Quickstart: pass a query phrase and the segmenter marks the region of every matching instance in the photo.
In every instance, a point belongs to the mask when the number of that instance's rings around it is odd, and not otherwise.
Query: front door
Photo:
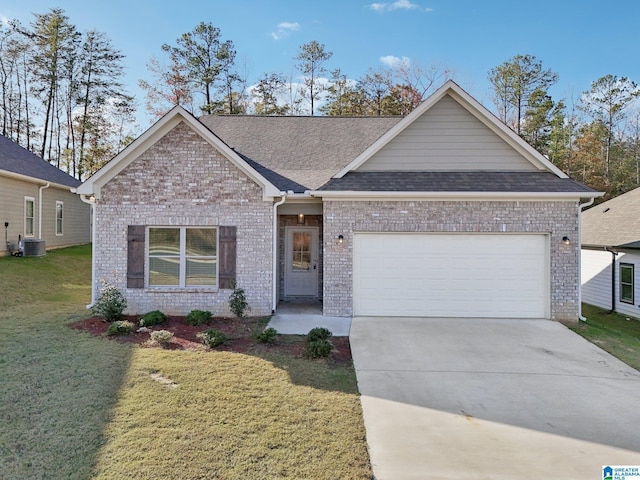
[[[285,231],[286,235],[285,250],[285,296],[318,296],[318,281],[319,277],[318,258],[318,242],[319,234],[318,227],[286,227]]]

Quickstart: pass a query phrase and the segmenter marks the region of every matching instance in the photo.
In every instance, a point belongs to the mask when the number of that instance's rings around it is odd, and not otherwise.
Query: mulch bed
[[[254,353],[269,352],[283,354],[298,357],[304,357],[306,349],[305,336],[299,335],[278,335],[272,344],[263,344],[256,341],[253,337],[254,333],[260,331],[262,317],[253,317],[242,319],[217,317],[212,319],[207,325],[193,326],[186,322],[185,317],[169,316],[163,324],[151,327],[150,330],[166,330],[172,332],[174,336],[171,343],[165,348],[175,350],[206,349],[201,340],[197,338],[197,334],[211,328],[219,330],[226,335],[229,339],[226,343],[211,350],[226,351],[241,353]],[[124,343],[134,344],[144,348],[161,348],[150,340],[150,332],[142,333],[133,332],[127,335],[106,336],[109,323],[98,317],[90,317],[70,324],[71,328],[88,332],[93,335]],[[331,337],[330,341],[334,344],[335,348],[328,358],[330,362],[341,363],[351,362],[351,352],[348,337]],[[139,320],[140,316],[125,316],[121,320],[127,320],[137,325]]]

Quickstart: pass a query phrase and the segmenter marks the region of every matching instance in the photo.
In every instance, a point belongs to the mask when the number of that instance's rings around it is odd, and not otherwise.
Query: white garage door
[[[365,316],[489,317],[502,318],[549,318],[549,288],[547,235],[499,234],[429,234],[355,233],[354,238],[353,295],[354,315]]]

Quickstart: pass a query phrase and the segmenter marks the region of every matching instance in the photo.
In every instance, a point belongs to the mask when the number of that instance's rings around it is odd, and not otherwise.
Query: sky
[[[518,54],[531,54],[559,75],[559,81],[550,92],[555,100],[575,101],[598,78],[610,74],[640,82],[640,0],[484,0],[232,0],[51,0],[5,0],[0,6],[0,20],[16,19],[27,25],[33,21],[33,13],[45,13],[53,8],[61,8],[80,31],[97,30],[105,33],[125,56],[126,75],[124,81],[127,91],[137,97],[141,127],[147,128],[149,120],[144,113],[144,92],[137,87],[140,79],[152,80],[145,65],[153,55],[162,56],[161,45],[174,43],[182,33],[189,32],[202,20],[221,29],[221,39],[233,41],[237,52],[236,66],[248,77],[250,85],[266,72],[275,72],[290,77],[301,45],[315,39],[334,55],[326,65],[328,70],[339,68],[352,79],[360,78],[370,67],[375,69],[401,60],[427,69],[434,64],[452,70],[456,81],[487,108],[494,110],[487,72]]]

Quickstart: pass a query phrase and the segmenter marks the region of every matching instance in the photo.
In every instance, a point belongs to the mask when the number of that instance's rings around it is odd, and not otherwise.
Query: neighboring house
[[[567,177],[456,84],[449,81],[405,118],[222,116],[204,116],[198,120],[177,106],[77,189],[79,194],[95,196],[94,298],[103,279],[123,290],[132,314],[158,309],[171,313],[185,313],[193,309],[206,309],[218,314],[228,312],[228,299],[234,285],[244,289],[253,314],[270,314],[282,300],[322,301],[324,315],[543,318],[576,321],[579,314],[578,238],[580,201],[600,195]]]
[[[19,235],[27,241],[34,240],[44,241],[44,246],[48,249],[90,242],[90,212],[91,206],[82,202],[79,196],[72,192],[81,182],[0,134],[0,222],[5,228],[5,235],[8,242],[16,247]],[[7,253],[6,244],[0,250],[0,256]]]
[[[640,318],[640,234],[640,187],[587,210],[582,214],[582,250],[581,261],[582,301],[612,311]]]

